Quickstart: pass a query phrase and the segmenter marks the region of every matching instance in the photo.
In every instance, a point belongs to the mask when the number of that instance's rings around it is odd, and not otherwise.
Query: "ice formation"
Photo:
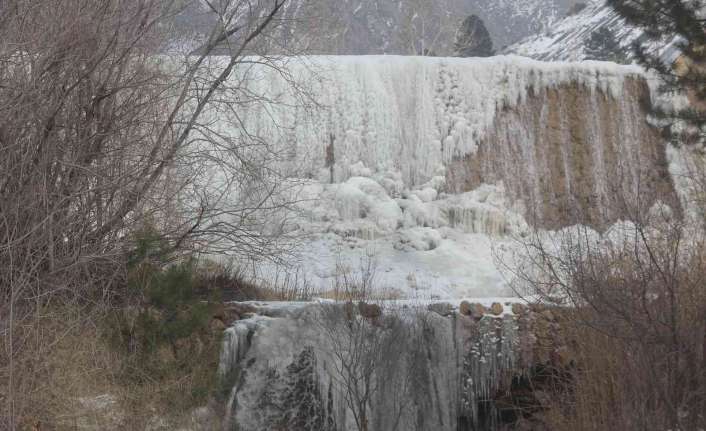
[[[625,79],[639,75],[640,69],[608,63],[543,63],[519,57],[496,57],[484,59],[378,56],[326,57],[304,57],[287,63],[287,76],[299,84],[299,88],[312,95],[316,103],[311,105],[294,96],[281,71],[270,68],[250,68],[240,72],[252,75],[252,90],[267,97],[272,103],[260,104],[240,114],[240,120],[249,132],[279,143],[300,163],[301,172],[326,182],[331,178],[327,164],[333,164],[335,182],[339,182],[353,176],[359,162],[373,172],[400,172],[406,185],[418,186],[438,175],[444,175],[444,166],[453,159],[473,154],[493,126],[498,111],[525,101],[529,95],[567,84],[584,86],[589,90],[620,97]],[[326,161],[327,146],[332,146],[333,157]]]
[[[303,180],[294,229],[301,234],[297,264],[316,290],[327,291],[341,271],[354,270],[362,256],[375,256],[378,284],[405,297],[443,298],[512,295],[495,264],[511,237],[527,233],[527,222],[554,230],[578,222],[601,229],[627,216],[623,204],[639,190],[649,206],[659,200],[679,210],[660,135],[644,121],[645,101],[650,95],[638,68],[599,62],[571,63],[545,63],[514,56],[477,59],[381,56],[288,58],[285,70],[248,63],[238,70],[237,79],[249,78],[236,119],[223,113],[215,119],[223,130],[236,129],[280,149],[282,173]],[[255,275],[266,279],[282,270],[259,262]],[[252,95],[266,96],[252,101]]]
[[[480,411],[514,373],[520,373],[517,315],[507,314],[499,317],[487,316],[479,320],[456,313],[442,315],[428,310],[433,304],[382,303],[382,315],[371,320],[357,313],[357,305],[326,304],[292,305],[285,317],[257,320],[242,337],[249,339],[248,350],[242,351],[242,344],[225,343],[224,349],[235,348],[230,357],[242,356],[240,360],[223,369],[239,376],[234,385],[233,401],[228,412],[232,425],[241,430],[292,429],[323,431],[359,429],[362,415],[369,430],[458,430],[461,422],[475,429],[496,417],[490,410]],[[266,314],[267,304],[261,307]]]
[[[644,119],[650,93],[636,68],[604,63],[544,63],[513,57],[462,59],[398,57],[308,57],[294,60],[284,79],[280,70],[252,66],[237,75],[250,74],[252,93],[268,96],[253,103],[245,103],[237,119],[215,117],[224,130],[235,127],[274,145],[285,156],[280,167],[297,186],[292,218],[294,231],[300,235],[297,268],[321,296],[338,283],[342,274],[371,271],[378,293],[404,299],[382,303],[382,314],[370,317],[352,303],[286,304],[262,306],[260,316],[238,322],[226,331],[219,373],[236,378],[228,405],[230,424],[242,430],[277,429],[360,429],[360,420],[371,430],[423,430],[492,429],[494,417],[480,406],[496,393],[503,381],[529,364],[525,356],[538,354],[532,345],[534,327],[554,324],[518,318],[505,309],[502,316],[474,318],[443,310],[456,306],[462,297],[500,297],[513,295],[497,266],[498,259],[513,259],[512,239],[528,234],[530,223],[552,230],[541,233],[548,247],[568,244],[563,240],[579,237],[593,243],[626,241],[633,227],[623,207],[631,196],[641,196],[646,213],[656,218],[677,216],[682,209],[670,173],[677,174],[686,162],[673,150],[668,156],[660,136]],[[253,271],[269,281],[281,268],[259,261]],[[373,388],[364,402],[352,399],[351,390]],[[292,91],[293,81],[316,101]],[[680,192],[689,185],[676,181]]]

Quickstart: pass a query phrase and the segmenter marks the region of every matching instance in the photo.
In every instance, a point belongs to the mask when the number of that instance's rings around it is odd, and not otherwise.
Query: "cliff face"
[[[567,84],[530,94],[525,101],[515,106],[502,108],[476,152],[452,161],[447,168],[447,184],[450,191],[457,193],[473,189],[484,183],[503,183],[511,200],[523,201],[526,220],[539,226],[552,229],[578,223],[586,224],[600,229],[619,219],[634,219],[647,211],[656,202],[661,201],[679,212],[679,202],[669,173],[664,141],[656,129],[646,123],[649,91],[642,79],[630,78],[624,82],[621,93],[616,97],[575,84]]]

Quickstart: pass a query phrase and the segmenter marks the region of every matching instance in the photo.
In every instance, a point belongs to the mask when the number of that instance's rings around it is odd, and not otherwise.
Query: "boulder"
[[[485,314],[487,314],[488,310],[482,304],[476,303],[472,303],[474,304],[470,304],[470,313],[469,315],[476,320],[478,320],[482,319]]]
[[[221,303],[217,303],[212,305],[212,316],[217,319],[224,321],[227,319],[227,314],[225,305]]]
[[[209,324],[211,331],[216,332],[221,332],[225,330],[226,328],[226,324],[219,318],[213,318]]]
[[[520,316],[524,315],[527,311],[527,307],[523,304],[519,303],[513,303],[511,306],[512,313],[515,315]]]

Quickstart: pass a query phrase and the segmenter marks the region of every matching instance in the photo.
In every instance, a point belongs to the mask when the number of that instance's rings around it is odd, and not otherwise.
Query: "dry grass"
[[[126,352],[117,351],[110,343],[106,328],[108,311],[95,309],[91,310],[68,305],[40,311],[33,319],[23,321],[24,338],[29,344],[22,355],[15,358],[17,370],[22,370],[15,375],[15,409],[19,414],[14,428],[21,430],[117,430],[144,429],[150,423],[154,424],[161,418],[167,418],[172,426],[188,420],[191,409],[204,405],[204,394],[193,392],[203,387],[206,381],[214,381],[220,345],[217,337],[205,345],[202,355],[195,356],[193,361],[176,366],[168,360],[164,364],[165,372],[159,380],[125,378],[128,373],[140,374],[140,370],[127,368],[126,364],[134,363]],[[6,382],[8,368],[0,365],[0,377]],[[0,430],[10,426],[0,423]]]
[[[663,229],[660,236],[645,237],[634,247],[615,247],[607,252],[588,254],[564,267],[573,271],[572,283],[566,285],[566,292],[576,298],[575,306],[565,322],[571,357],[576,365],[571,371],[572,379],[570,389],[552,394],[545,417],[548,429],[559,431],[596,431],[608,429],[633,430],[694,430],[706,428],[706,299],[706,254],[703,239],[677,226]]]
[[[232,263],[224,263],[209,261],[205,261],[200,264],[200,271],[199,284],[203,293],[212,292],[225,301],[307,301],[312,299],[313,291],[308,281],[299,271],[278,273],[268,281],[259,280],[251,276],[240,267]]]
[[[19,413],[19,429],[75,429],[79,422],[87,420],[101,426],[97,418],[81,417],[81,398],[110,392],[114,378],[115,358],[101,341],[98,327],[93,324],[98,317],[77,307],[65,306],[60,308],[42,309],[30,318],[25,318],[20,327],[23,333],[20,338],[26,343],[20,355],[15,357],[14,393],[15,411]],[[8,376],[9,370],[3,366],[3,377]]]

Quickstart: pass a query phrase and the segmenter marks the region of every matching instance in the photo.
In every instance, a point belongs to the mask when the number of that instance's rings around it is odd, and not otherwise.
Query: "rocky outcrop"
[[[668,168],[664,140],[657,130],[646,122],[650,91],[642,79],[626,79],[621,94],[615,97],[575,84],[566,84],[532,93],[523,103],[501,109],[476,153],[455,160],[448,165],[447,182],[450,190],[457,193],[473,189],[484,183],[502,182],[513,201],[523,201],[526,219],[543,228],[558,228],[578,223],[589,225],[600,229],[619,219],[633,219],[647,212],[658,200],[679,211],[680,206]]]

